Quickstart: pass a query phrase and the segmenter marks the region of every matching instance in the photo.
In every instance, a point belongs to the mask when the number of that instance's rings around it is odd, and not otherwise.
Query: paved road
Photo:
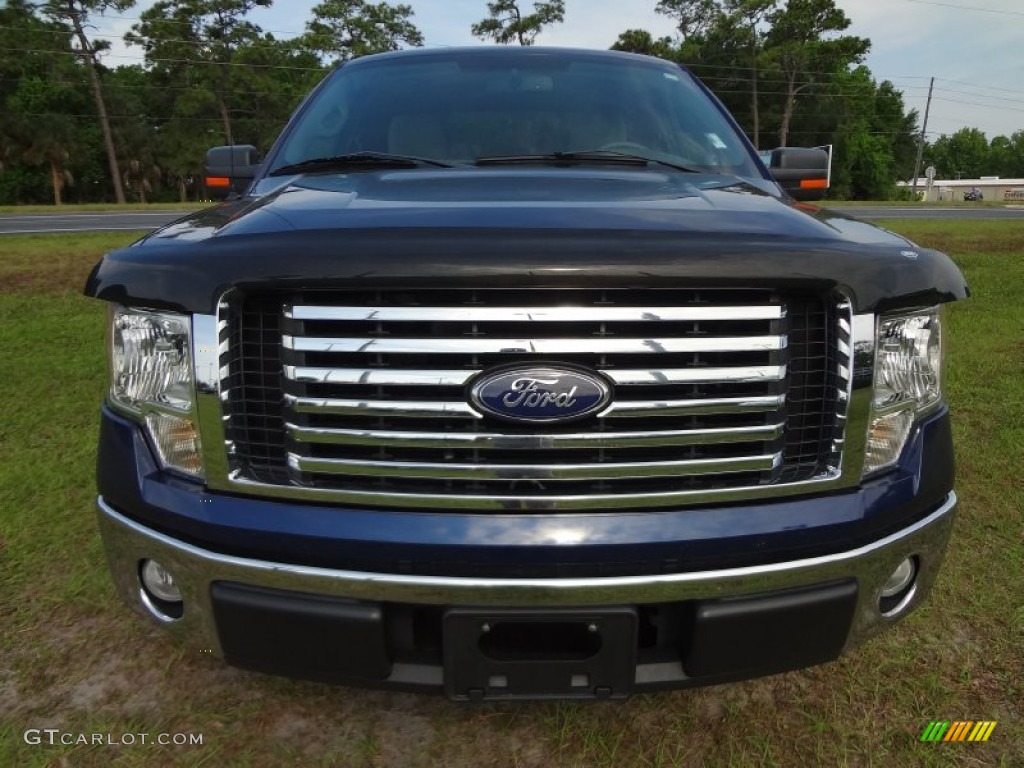
[[[185,215],[187,211],[169,211],[165,212],[149,212],[6,214],[0,214],[0,234],[55,233],[130,230],[151,230]],[[1006,219],[1024,220],[1024,207],[997,208],[991,207],[945,207],[939,206],[917,207],[912,206],[898,207],[843,206],[829,206],[862,219],[951,219],[955,220]]]
[[[847,206],[826,204],[826,207],[863,219],[912,219],[953,220],[1014,219],[1024,221],[1024,207],[986,207],[920,206]]]
[[[151,230],[185,215],[187,211],[168,211],[166,212],[58,213],[24,214],[0,214],[0,234],[61,233],[99,231],[134,230]]]

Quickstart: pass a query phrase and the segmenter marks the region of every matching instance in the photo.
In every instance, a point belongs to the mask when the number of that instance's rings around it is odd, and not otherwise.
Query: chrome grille
[[[624,289],[464,290],[317,291],[246,296],[231,302],[224,396],[234,476],[266,484],[326,492],[355,505],[479,509],[598,509],[655,507],[681,503],[704,492],[787,484],[820,477],[837,468],[845,397],[842,314],[833,299],[757,290]],[[480,372],[509,363],[562,363],[594,368],[615,384],[613,402],[602,414],[563,426],[511,424],[482,415],[467,403],[467,386]]]

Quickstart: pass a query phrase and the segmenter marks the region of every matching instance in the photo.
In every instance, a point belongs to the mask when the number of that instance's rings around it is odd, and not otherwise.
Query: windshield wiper
[[[654,164],[688,173],[705,173],[706,171],[681,164],[641,155],[609,150],[592,150],[586,151],[556,152],[548,154],[496,156],[478,157],[473,163],[478,166],[517,165],[543,164],[559,166],[566,166],[584,164],[611,164],[638,167]]]
[[[421,168],[426,166],[448,168],[453,166],[448,163],[430,159],[369,151],[352,153],[312,159],[280,167],[270,172],[268,176],[275,176],[304,173],[386,168],[402,169]]]

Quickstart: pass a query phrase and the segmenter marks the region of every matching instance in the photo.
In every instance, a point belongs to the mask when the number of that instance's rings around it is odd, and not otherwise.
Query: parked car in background
[[[964,192],[963,197],[964,201],[981,201],[984,199],[982,191],[979,188],[975,187]]]

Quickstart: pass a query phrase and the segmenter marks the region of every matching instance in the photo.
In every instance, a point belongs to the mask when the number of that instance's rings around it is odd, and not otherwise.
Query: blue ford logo
[[[587,372],[566,366],[517,365],[485,373],[470,386],[470,402],[486,414],[509,420],[527,422],[545,422],[574,420],[603,409],[611,399],[611,389],[598,374]]]

